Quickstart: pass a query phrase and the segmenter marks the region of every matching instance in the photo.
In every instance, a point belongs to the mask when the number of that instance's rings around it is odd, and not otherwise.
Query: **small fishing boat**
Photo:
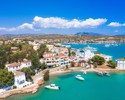
[[[55,90],[59,90],[60,88],[61,87],[54,85],[56,84],[51,84],[46,86],[45,87],[45,88]]]
[[[103,76],[103,73],[101,72],[97,72],[97,75],[102,76]]]
[[[110,44],[105,44],[105,47],[110,47]]]
[[[105,72],[107,71],[103,72],[103,75],[108,76],[110,76],[109,72]]]
[[[85,80],[81,75],[76,75],[75,78],[82,81]]]

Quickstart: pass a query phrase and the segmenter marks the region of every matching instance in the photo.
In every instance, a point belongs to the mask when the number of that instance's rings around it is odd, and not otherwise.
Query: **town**
[[[1,42],[0,49],[0,60],[1,58],[0,65],[0,98],[4,98],[13,94],[20,93],[31,92],[34,93],[37,91],[38,85],[42,84],[47,80],[49,76],[47,76],[50,72],[50,76],[53,73],[69,72],[72,68],[81,68],[81,70],[92,71],[96,70],[113,71],[125,70],[125,60],[124,58],[120,58],[115,61],[112,60],[112,56],[103,54],[95,48],[88,46],[84,48],[78,49],[71,48],[70,46],[61,44],[62,43],[44,43],[43,41],[37,40],[23,40],[18,38],[14,38],[13,40],[6,42],[8,41]],[[30,89],[31,90],[27,91],[23,91],[23,92],[21,90],[26,89],[24,90]],[[33,86],[34,87],[36,88],[34,90]],[[20,91],[21,91],[21,92],[17,92]]]

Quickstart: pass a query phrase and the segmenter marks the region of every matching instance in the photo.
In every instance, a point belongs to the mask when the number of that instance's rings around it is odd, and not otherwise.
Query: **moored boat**
[[[75,78],[82,81],[85,80],[81,75],[76,75]]]
[[[103,75],[108,76],[110,76],[109,72],[105,72],[107,71],[103,72]]]
[[[97,75],[102,76],[103,76],[103,73],[101,72],[97,72]]]
[[[51,84],[46,86],[45,87],[45,88],[55,90],[59,90],[60,88],[61,87],[54,85],[56,84]]]

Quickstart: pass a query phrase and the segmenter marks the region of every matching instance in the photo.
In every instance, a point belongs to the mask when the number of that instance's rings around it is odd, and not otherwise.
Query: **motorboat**
[[[75,78],[82,81],[85,80],[81,75],[76,75]]]
[[[103,75],[108,76],[110,76],[109,72],[103,72]]]
[[[105,47],[110,47],[110,44],[105,44]]]
[[[46,86],[45,87],[45,88],[55,90],[59,90],[60,88],[61,87],[54,85],[56,84],[51,84]]]
[[[101,72],[97,72],[97,75],[102,76],[103,76],[103,73]]]

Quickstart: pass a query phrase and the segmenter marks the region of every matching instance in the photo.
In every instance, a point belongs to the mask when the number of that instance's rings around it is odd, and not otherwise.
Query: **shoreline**
[[[10,90],[0,93],[0,99],[8,98],[9,97],[13,95],[20,94],[24,94],[27,93],[25,94],[31,93],[33,94],[37,93],[38,89],[46,82],[42,80],[44,79],[40,78],[42,79],[39,79],[37,83],[31,85],[20,89],[14,89]],[[75,68],[71,68],[67,70],[59,71],[50,72],[50,76],[56,76],[67,73],[80,72],[84,73],[83,72],[83,71],[90,72],[106,71],[108,72],[115,73],[121,73],[125,72],[125,70],[111,69],[98,68],[92,69],[84,69],[80,67],[73,67]]]

